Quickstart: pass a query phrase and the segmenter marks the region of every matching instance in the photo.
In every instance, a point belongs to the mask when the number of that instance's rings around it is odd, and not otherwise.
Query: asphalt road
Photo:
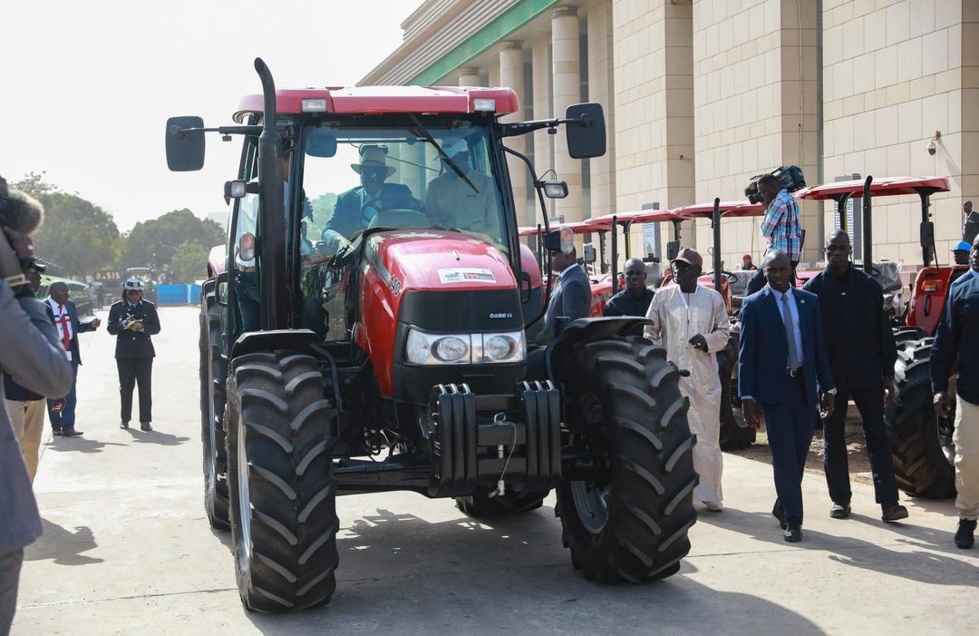
[[[725,455],[725,512],[703,513],[690,534],[693,547],[679,574],[655,584],[606,586],[588,582],[572,569],[553,510],[553,496],[540,510],[504,521],[476,522],[459,513],[450,500],[432,500],[407,492],[339,498],[340,518],[338,588],[330,606],[282,617],[244,612],[236,590],[228,535],[210,531],[202,506],[197,367],[197,309],[162,308],[163,331],[155,340],[158,356],[154,369],[154,433],[120,430],[113,339],[103,331],[83,335],[77,428],[86,432],[78,440],[46,437],[35,487],[44,521],[44,536],[27,549],[13,634],[23,636],[46,634],[409,634],[656,634],[975,633],[975,603],[979,596],[979,549],[957,550],[952,541],[956,515],[951,501],[906,501],[912,514],[907,524],[883,525],[869,485],[854,483],[853,516],[848,521],[830,520],[823,481],[810,473],[804,483],[807,517],[802,544],[786,545],[770,512],[775,490],[767,463]]]

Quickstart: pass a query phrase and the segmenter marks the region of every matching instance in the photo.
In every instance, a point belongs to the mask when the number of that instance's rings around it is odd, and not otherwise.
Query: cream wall
[[[810,183],[818,182],[816,9],[814,0],[745,0],[739,3],[693,0],[693,58],[696,146],[696,191],[698,202],[743,199],[743,190],[751,177],[783,165],[800,165]],[[727,220],[722,225],[722,258],[728,270],[738,267],[742,253],[752,253],[757,263],[766,245],[758,229],[759,219]],[[817,203],[803,206],[803,225],[808,233],[802,261],[817,259],[815,236],[822,232]],[[703,253],[711,243],[711,230],[707,221],[700,221],[697,228],[697,240]]]
[[[976,105],[979,89],[979,0],[824,0],[823,22],[824,32],[825,171],[827,178],[850,173],[879,176],[930,175],[950,177],[952,192],[932,198],[939,263],[950,261],[949,248],[961,238],[961,199],[979,196],[979,160],[975,159],[979,124]],[[916,196],[874,199],[874,258],[901,259],[909,269],[921,264],[918,230],[921,209]],[[927,146],[938,130],[942,134],[935,156],[928,155]],[[963,157],[963,148],[974,149]]]
[[[617,211],[639,210],[644,203],[659,202],[661,210],[694,203],[692,36],[691,25],[692,7],[689,2],[668,3],[643,0],[613,0],[612,6],[615,101],[615,186]],[[633,249],[638,255],[642,249],[641,228],[637,227],[631,231]],[[664,240],[670,236],[669,227],[663,225]]]

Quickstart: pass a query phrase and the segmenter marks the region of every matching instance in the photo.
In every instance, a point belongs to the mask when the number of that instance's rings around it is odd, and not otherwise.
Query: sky
[[[228,213],[223,197],[223,182],[235,176],[242,138],[224,144],[217,134],[208,134],[205,167],[201,172],[171,173],[166,166],[164,141],[167,117],[199,114],[208,126],[228,124],[242,94],[262,92],[253,59],[262,57],[272,72],[277,88],[355,84],[402,43],[401,23],[421,4],[421,0],[167,0],[163,2],[134,2],[130,0],[10,0],[3,7],[4,34],[0,41],[0,174],[13,183],[31,172],[44,173],[43,181],[94,203],[113,216],[120,231],[128,231],[138,222],[154,219],[172,210],[188,208],[199,217]]]

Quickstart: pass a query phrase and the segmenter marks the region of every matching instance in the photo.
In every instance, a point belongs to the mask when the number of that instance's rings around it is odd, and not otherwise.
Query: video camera
[[[782,166],[770,172],[778,181],[781,186],[789,192],[794,192],[807,186],[801,169],[796,166]],[[764,175],[755,175],[751,179],[747,187],[745,187],[744,192],[750,203],[755,204],[760,203],[764,200],[758,189],[758,180]]]
[[[0,238],[0,277],[8,283],[15,290],[26,285],[34,272],[43,272],[45,268],[34,255],[34,245],[29,235],[39,226],[43,217],[43,207],[37,201],[21,192],[12,191],[8,188],[6,180],[0,177],[0,227],[2,231]]]

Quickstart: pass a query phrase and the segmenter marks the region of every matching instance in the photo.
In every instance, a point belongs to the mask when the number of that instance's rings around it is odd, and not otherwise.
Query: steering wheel
[[[368,225],[368,229],[383,227],[397,228],[408,227],[418,227],[431,228],[432,224],[429,218],[423,213],[415,210],[400,208],[383,210],[378,211]]]
[[[729,284],[732,284],[738,282],[738,277],[735,273],[728,271],[724,270],[720,270],[720,272],[727,280]],[[707,272],[702,275],[709,276],[713,276],[713,271]]]

